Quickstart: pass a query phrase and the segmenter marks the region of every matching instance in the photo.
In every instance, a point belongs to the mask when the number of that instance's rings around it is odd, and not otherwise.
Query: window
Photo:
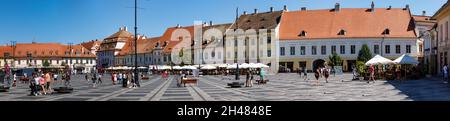
[[[270,57],[271,57],[271,50],[267,50],[267,56]]]
[[[235,37],[234,42],[235,47],[239,46],[238,45],[237,37]]]
[[[355,54],[356,52],[356,46],[355,45],[351,45],[351,54]]]
[[[338,33],[338,35],[342,35],[341,36],[346,34],[346,31],[344,30],[340,30]]]
[[[448,20],[445,24],[445,41],[448,41],[448,29],[449,31],[448,24]]]
[[[60,64],[58,59],[57,61],[56,59],[57,64]]]
[[[280,47],[280,55],[283,56],[285,55],[285,47]]]
[[[441,23],[440,27],[439,31],[440,29],[438,36],[439,36],[439,40],[442,41],[443,41],[443,25]]]
[[[301,46],[300,49],[300,53],[301,55],[305,55],[306,51],[306,50],[305,46]]]
[[[290,47],[290,55],[295,55],[295,47]]]
[[[383,35],[390,35],[390,29],[385,29],[382,34]]]
[[[303,30],[303,31],[300,32],[298,36],[301,37],[305,37],[307,34],[307,32]]]
[[[336,53],[336,46],[334,45],[332,46],[331,47],[331,53]]]
[[[374,54],[379,54],[379,45],[374,45]]]
[[[406,53],[411,53],[411,45],[406,45]]]
[[[422,53],[423,51],[423,45],[421,43],[419,46],[419,53]]]
[[[340,48],[340,54],[345,54],[345,45],[341,45]]]
[[[312,46],[311,51],[312,56],[313,55],[317,55],[317,46]]]
[[[390,45],[385,45],[385,52],[386,54],[390,54]]]
[[[270,44],[271,42],[271,35],[272,33],[271,32],[273,31],[269,30],[268,31],[268,36],[267,34],[268,39],[267,37],[267,43]]]
[[[401,52],[401,46],[400,45],[396,45],[396,54],[400,54]]]
[[[321,53],[322,55],[326,55],[326,46],[321,46]]]

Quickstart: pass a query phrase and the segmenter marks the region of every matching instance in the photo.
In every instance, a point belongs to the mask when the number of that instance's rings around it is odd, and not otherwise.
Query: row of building
[[[438,73],[438,68],[448,61],[447,56],[447,47],[439,47],[447,44],[448,36],[443,37],[438,35],[442,35],[442,21],[447,21],[444,30],[448,30],[449,15],[447,4],[437,13],[433,16],[434,20],[424,12],[423,15],[412,15],[408,4],[403,8],[376,8],[374,2],[367,8],[341,8],[339,3],[330,9],[312,10],[303,7],[299,10],[289,11],[286,5],[282,10],[274,10],[273,6],[267,12],[259,12],[256,8],[253,13],[244,12],[237,17],[235,22],[222,24],[204,23],[200,25],[182,26],[178,25],[167,29],[162,36],[150,38],[140,35],[137,40],[138,66],[159,65],[173,64],[172,55],[180,41],[173,41],[173,31],[181,30],[190,33],[177,38],[192,42],[191,48],[185,48],[184,51],[192,51],[187,54],[183,57],[196,58],[204,58],[200,63],[208,62],[214,59],[214,62],[233,63],[238,62],[238,58],[245,58],[243,62],[260,62],[270,65],[278,65],[283,68],[294,71],[306,67],[309,71],[322,65],[332,53],[338,53],[342,58],[344,71],[349,71],[356,62],[359,50],[364,44],[368,45],[373,55],[378,54],[388,58],[394,59],[404,54],[408,54],[417,58],[430,69],[430,73]],[[40,65],[42,60],[50,60],[54,66],[60,62],[65,62],[69,64],[85,64],[94,67],[108,68],[114,66],[134,66],[134,35],[127,31],[127,27],[121,27],[119,31],[100,41],[93,41],[72,46],[50,43],[43,43],[17,44],[15,48],[7,46],[2,47],[1,51],[17,54],[13,61],[17,65],[23,65],[32,59],[18,55],[31,54],[36,65]],[[196,32],[205,32],[211,29],[215,29],[222,33],[227,33],[236,29],[249,30],[268,30],[267,36],[261,36],[260,31],[256,31],[256,37],[249,37],[245,34],[239,35],[229,35],[217,37],[194,38]],[[222,45],[233,45],[211,51],[195,52],[195,47],[207,48]],[[269,63],[261,61],[263,57],[276,57],[276,63]],[[85,60],[97,60],[91,63],[83,63]],[[34,45],[37,47],[21,47],[25,45]],[[57,47],[48,48],[48,44],[52,44]],[[270,49],[262,51],[260,50],[266,46]],[[237,51],[243,48],[248,51]],[[45,49],[39,48],[43,46],[47,47]],[[250,49],[254,46],[256,50]],[[54,55],[49,53],[58,53]]]

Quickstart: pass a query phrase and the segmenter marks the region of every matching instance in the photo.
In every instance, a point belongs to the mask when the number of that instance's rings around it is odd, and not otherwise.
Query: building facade
[[[115,66],[116,61],[115,59],[116,57],[123,48],[126,47],[126,44],[129,39],[133,37],[132,33],[128,32],[126,27],[121,27],[118,32],[117,32],[110,36],[104,39],[100,45],[99,49],[97,50],[98,66],[104,68]]]
[[[449,39],[450,31],[449,27],[450,15],[450,2],[448,2],[442,6],[434,15],[432,18],[433,20],[434,18],[437,22],[435,29],[437,33],[437,45],[438,66],[439,68],[437,69],[441,69],[443,66],[448,64],[449,63],[448,54],[450,51],[449,43],[450,45]],[[441,71],[437,71],[440,73],[441,73]]]
[[[391,59],[395,59],[403,54],[408,54],[417,58],[418,54],[417,43],[417,39],[414,28],[413,20],[408,7],[404,8],[375,8],[373,3],[371,8],[342,8],[337,3],[333,9],[315,10],[308,10],[304,9],[297,11],[285,12],[281,19],[280,32],[280,54],[280,66],[293,71],[300,69],[304,67],[309,70],[313,70],[324,65],[329,59],[330,54],[337,53],[343,60],[343,71],[350,71],[353,65],[355,65],[360,49],[363,45],[368,45],[373,55],[378,54]]]
[[[87,73],[91,72],[95,70],[96,60],[96,56],[88,49],[81,44],[73,45],[65,45],[57,43],[16,43],[10,50],[14,50],[7,52],[9,56],[5,58],[10,61],[7,63],[10,64],[12,68],[62,68],[67,64],[73,71],[73,73]],[[1,63],[5,64],[3,61]]]

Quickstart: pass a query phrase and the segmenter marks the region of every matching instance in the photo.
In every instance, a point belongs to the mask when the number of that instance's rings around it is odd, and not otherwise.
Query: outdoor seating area
[[[364,64],[368,67],[373,66],[374,70],[373,74],[375,79],[394,80],[399,80],[416,79],[420,78],[422,74],[421,73],[422,70],[419,70],[419,65],[418,67],[419,62],[414,58],[408,55],[404,54],[398,58],[392,61],[392,60],[383,57],[379,55],[375,56]],[[368,70],[367,68],[360,74],[360,78],[363,78],[364,80],[368,80],[371,74]]]

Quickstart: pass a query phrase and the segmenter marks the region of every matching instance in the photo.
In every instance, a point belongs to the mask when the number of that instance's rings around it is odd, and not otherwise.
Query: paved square
[[[177,87],[174,77],[164,80],[159,75],[151,76],[149,80],[142,80],[140,88],[124,88],[119,85],[112,85],[109,75],[103,77],[103,84],[94,88],[91,83],[83,80],[84,75],[76,75],[72,81],[74,92],[69,94],[57,94],[34,96],[28,96],[29,92],[28,84],[24,84],[20,83],[18,87],[13,88],[8,92],[0,92],[0,101],[450,101],[450,85],[443,82],[436,78],[416,80],[398,81],[377,81],[369,84],[364,81],[351,81],[352,75],[348,74],[332,77],[328,84],[321,78],[318,85],[310,73],[308,78],[313,80],[304,81],[298,74],[292,74],[283,73],[266,77],[271,81],[264,85],[254,85],[253,87],[233,88],[227,87],[227,83],[234,82],[234,76],[229,76],[225,78],[221,76],[201,76],[197,85],[187,85],[187,87]],[[57,88],[63,84],[59,82],[52,85]],[[242,75],[240,82],[244,82],[245,77]]]

